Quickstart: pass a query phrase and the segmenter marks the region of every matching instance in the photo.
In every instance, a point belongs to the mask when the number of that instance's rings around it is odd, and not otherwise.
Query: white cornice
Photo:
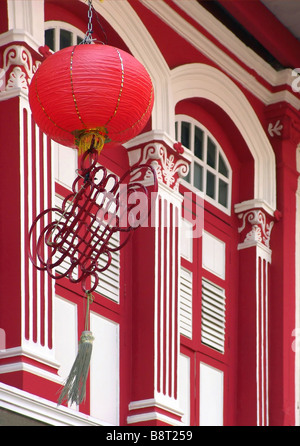
[[[21,88],[16,87],[9,90],[3,91],[0,92],[0,102],[3,101],[13,98],[17,97],[21,97],[25,99],[28,99],[28,94]]]
[[[165,131],[161,130],[155,130],[155,129],[148,132],[146,132],[142,133],[133,138],[129,141],[123,144],[125,148],[129,149],[138,145],[140,145],[151,142],[152,141],[159,140],[165,142],[168,146],[172,147],[176,140],[170,137]]]
[[[287,83],[289,79],[289,74],[291,70],[288,69],[278,72],[267,63],[264,59],[259,56],[250,48],[246,45],[233,33],[210,13],[195,0],[172,0],[178,6],[194,20],[211,34],[216,39],[223,45],[227,47],[238,59],[251,69],[256,71],[260,76],[273,86],[283,85]]]
[[[16,388],[0,383],[0,407],[13,412],[53,426],[100,426],[109,425],[109,424],[64,406],[57,406],[57,403],[48,400]]]
[[[274,216],[274,209],[267,204],[264,200],[258,199],[252,199],[254,200],[250,200],[239,203],[234,206],[235,212],[237,214],[246,212],[253,209],[262,209],[268,214],[271,216]]]
[[[274,94],[267,88],[252,74],[242,66],[204,35],[182,17],[162,0],[140,0],[144,5],[198,50],[216,64],[233,79],[242,85],[266,105],[277,102],[278,94]],[[222,41],[222,44],[229,48],[235,56],[248,66],[251,72],[255,72],[270,85],[270,87],[287,84],[291,84],[292,78],[292,70],[286,70],[278,73],[273,68],[269,66],[258,56],[241,42],[228,30],[201,6],[197,4],[192,0],[181,0],[178,4],[187,12],[194,15],[193,17],[213,35]],[[291,93],[285,95],[285,100],[297,109],[300,109],[300,99]],[[205,18],[209,18],[205,25]],[[216,30],[220,27],[220,31]]]
[[[2,34],[0,34],[0,46],[11,44],[16,42],[20,42],[25,43],[35,51],[38,53],[38,49],[43,43],[36,40],[30,33],[23,29],[12,29]]]
[[[61,385],[63,384],[63,381],[61,377],[55,374],[36,366],[19,361],[19,362],[10,363],[8,364],[0,365],[0,377],[2,375],[1,374],[5,374],[17,372],[21,372],[20,371],[29,373],[50,381],[55,382]]]
[[[28,346],[20,347],[18,347],[2,350],[0,350],[0,359],[11,358],[15,357],[24,356],[32,360],[40,362],[46,365],[46,366],[58,369],[60,365],[53,357],[53,352],[48,349],[42,348],[42,353],[38,350],[36,351]],[[43,351],[43,349],[46,350],[46,355]]]
[[[126,143],[123,144],[124,147],[129,150],[130,149],[137,146],[151,143],[153,141],[160,141],[169,147],[172,148],[177,141],[164,131],[162,130],[155,130],[155,129],[148,132],[141,133]],[[186,161],[191,162],[192,158],[188,153],[184,152],[180,157],[186,160]]]
[[[146,422],[155,420],[156,421],[160,421],[170,426],[183,426],[183,422],[177,421],[170,417],[154,411],[150,412],[148,412],[140,414],[132,415],[127,417],[127,422],[128,424],[139,423],[144,423]]]
[[[171,406],[169,399],[164,396],[158,394],[158,398],[154,398],[143,400],[131,402],[129,404],[129,411],[144,409],[152,409],[148,411],[150,412],[145,411],[144,413],[139,414],[130,414],[127,418],[127,423],[130,424],[149,421],[154,420],[158,420],[172,426],[181,426],[184,424],[182,422],[168,415],[163,414],[158,411],[162,410],[168,413],[173,414],[177,417],[181,418],[183,414],[182,410],[180,410],[178,404],[178,400],[171,399]]]
[[[130,411],[154,407],[166,411],[168,411],[179,417],[183,416],[183,411],[178,408],[170,407],[166,402],[162,403],[159,399],[160,398],[152,398],[148,399],[131,402],[129,404],[129,409]],[[178,406],[178,400],[171,401],[177,404]]]

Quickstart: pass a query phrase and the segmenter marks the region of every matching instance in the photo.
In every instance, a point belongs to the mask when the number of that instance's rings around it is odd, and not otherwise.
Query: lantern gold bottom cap
[[[87,129],[76,131],[74,133],[76,146],[78,147],[79,155],[81,155],[90,149],[96,149],[99,153],[102,149],[106,140],[106,133],[104,128],[97,128],[95,129]]]

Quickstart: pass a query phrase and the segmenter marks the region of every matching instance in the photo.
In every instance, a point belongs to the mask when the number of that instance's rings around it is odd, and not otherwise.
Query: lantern
[[[109,174],[104,167],[97,164],[98,156],[103,146],[126,142],[141,132],[149,119],[153,106],[154,97],[152,83],[149,75],[141,63],[128,53],[111,46],[100,44],[82,44],[66,48],[47,57],[33,77],[29,89],[29,100],[34,120],[41,130],[53,140],[63,145],[79,149],[79,153],[83,154],[78,175],[73,184],[71,193],[65,199],[61,208],[52,208],[44,211],[36,217],[29,232],[29,256],[32,262],[39,270],[46,271],[55,279],[67,276],[72,283],[80,282],[87,301],[85,328],[81,336],[77,356],[59,398],[59,404],[66,400],[80,404],[85,396],[85,388],[92,348],[93,336],[89,328],[89,306],[93,299],[92,293],[96,288],[98,281],[98,274],[110,266],[112,252],[124,247],[124,241],[117,247],[111,247],[108,242],[116,231],[128,233],[139,226],[121,226],[123,208],[127,211],[126,201],[123,207],[122,186],[136,170],[144,170],[149,177],[149,169],[154,178],[154,190],[157,191],[157,178],[154,170],[150,165],[134,166],[120,180],[115,174]],[[138,193],[149,194],[145,186],[134,181],[126,190],[131,196]],[[60,276],[55,269],[65,261],[69,262],[70,268]],[[93,43],[91,37],[91,15],[90,13],[89,31],[83,43]],[[93,10],[89,0],[89,13]],[[115,212],[108,212],[112,206]],[[88,159],[91,165],[85,165]]]
[[[41,130],[56,142],[74,148],[78,147],[80,152],[87,150],[90,146],[91,138],[95,139],[95,148],[101,150],[104,144],[123,143],[140,133],[146,124],[151,114],[154,98],[152,82],[148,73],[142,64],[127,52],[111,46],[100,44],[84,45],[86,44],[66,48],[51,55],[42,63],[33,78],[29,90],[29,100],[34,119]]]

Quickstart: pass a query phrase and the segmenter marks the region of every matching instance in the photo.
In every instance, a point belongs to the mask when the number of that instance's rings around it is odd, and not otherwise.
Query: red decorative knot
[[[32,80],[29,91],[29,100],[34,119],[42,131],[55,141],[64,145],[75,148],[80,146],[81,137],[90,132],[103,139],[102,143],[124,143],[141,132],[149,119],[152,111],[154,98],[153,87],[150,77],[144,66],[131,55],[126,52],[111,46],[100,44],[83,44],[63,49],[46,58],[39,67]]]
[[[37,269],[47,271],[52,278],[58,279],[66,277],[73,283],[81,283],[82,288],[85,293],[93,292],[97,286],[99,274],[110,266],[113,252],[121,249],[127,242],[133,230],[137,229],[149,215],[151,208],[151,200],[149,196],[149,189],[137,182],[127,183],[131,176],[137,172],[150,171],[153,176],[153,192],[157,192],[157,182],[155,172],[151,166],[143,165],[131,168],[120,180],[116,175],[107,172],[105,168],[97,163],[97,151],[93,149],[86,152],[82,159],[81,171],[73,183],[72,188],[72,193],[65,198],[61,208],[52,208],[44,211],[34,220],[29,233],[29,257]],[[112,235],[117,232],[125,232],[125,237],[116,248],[110,243]],[[92,161],[89,167],[84,166],[89,157]],[[142,214],[137,221],[133,217],[137,213]],[[59,266],[64,264],[63,272],[58,272]],[[140,207],[141,197],[143,197],[144,208]]]
[[[184,149],[181,143],[179,142],[175,142],[177,143],[174,143],[173,148],[178,152],[176,153],[182,154],[184,153]]]
[[[42,46],[41,45],[38,49],[39,53],[43,56],[44,59],[48,57],[52,54],[50,48],[46,45]]]
[[[274,217],[276,221],[280,221],[282,217],[282,213],[278,210],[275,210],[274,215]]]

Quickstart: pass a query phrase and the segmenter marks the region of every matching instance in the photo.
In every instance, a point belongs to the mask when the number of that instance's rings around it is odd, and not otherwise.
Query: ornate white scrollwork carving
[[[188,173],[189,167],[188,163],[180,157],[175,154],[171,152],[171,149],[167,149],[162,143],[154,142],[147,145],[141,150],[141,155],[138,164],[151,164],[156,171],[157,176],[158,180],[174,190],[178,191],[179,186],[178,181],[179,178],[184,177]],[[136,178],[131,179],[136,181]]]
[[[25,74],[18,65],[11,71],[9,78],[7,82],[6,89],[7,90],[14,88],[18,88],[22,89],[26,92],[28,90],[28,86],[27,81]]]
[[[238,228],[239,234],[246,234],[243,237],[242,244],[246,245],[260,243],[270,249],[270,237],[274,222],[267,218],[266,213],[259,209],[254,209],[248,211],[244,213],[239,214],[238,216],[242,221],[242,225]]]
[[[7,47],[3,53],[3,68],[0,69],[0,92],[10,90],[16,88],[21,90],[27,93],[30,82],[40,63],[40,61],[33,62],[32,56],[29,50],[24,46],[15,44]]]

